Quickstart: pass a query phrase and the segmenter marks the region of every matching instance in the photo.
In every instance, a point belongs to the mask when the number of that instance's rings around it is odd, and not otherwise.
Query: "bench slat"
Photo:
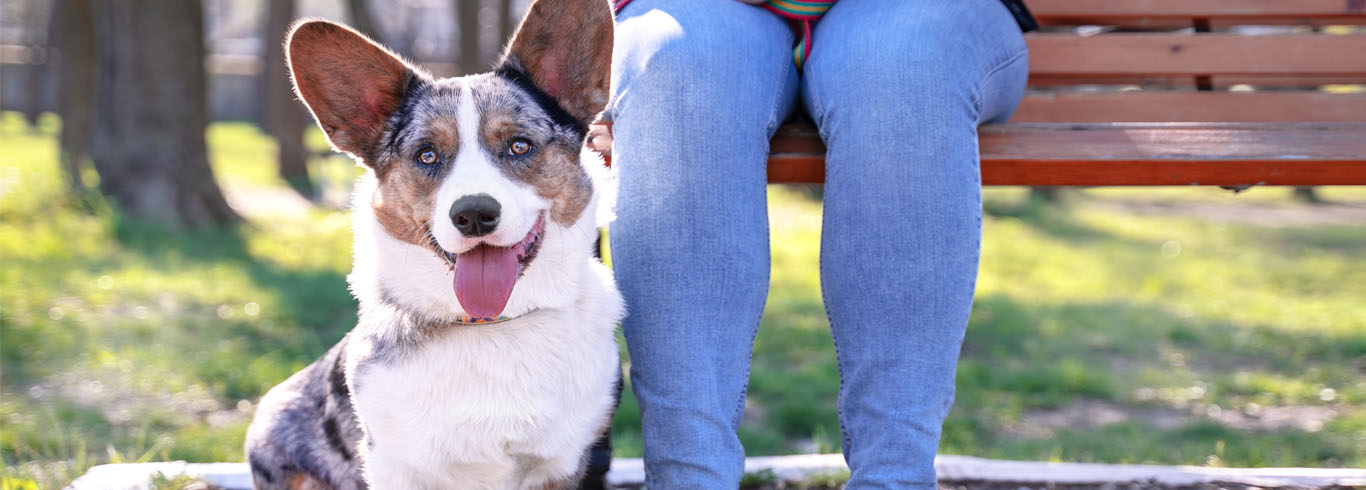
[[[1072,186],[1113,185],[1366,185],[1366,124],[1341,123],[1335,124],[1098,124],[1087,125],[1017,124],[984,127],[979,131],[983,185],[1049,185]],[[821,183],[824,177],[824,152],[819,137],[810,126],[785,126],[774,139],[768,167],[770,182]]]
[[[1274,92],[1233,93],[1227,92],[1143,92],[1067,93],[1030,93],[1023,99],[1011,122],[1018,123],[1082,122],[1087,123],[1126,122],[1366,122],[1366,93]]]
[[[1084,77],[1110,77],[1202,75],[1269,75],[1281,77],[1330,76],[1366,79],[1366,35],[1282,35],[1248,36],[1229,34],[1182,35],[1178,34],[1114,33],[1091,36],[1064,34],[1032,34],[1028,36],[1031,75],[1035,77],[1060,78],[1069,76]]]
[[[1085,76],[1069,75],[1052,75],[1030,74],[1029,85],[1035,87],[1053,87],[1083,85],[1134,85],[1192,89],[1196,87],[1196,76],[1187,75],[1181,76],[1130,75],[1114,76],[1089,75]],[[1322,75],[1279,76],[1275,75],[1213,75],[1210,80],[1213,89],[1226,89],[1235,85],[1245,84],[1260,87],[1289,88],[1317,87],[1324,85],[1355,85],[1366,84],[1366,80],[1361,77]]]
[[[1194,19],[1253,24],[1275,24],[1304,22],[1322,25],[1335,24],[1366,24],[1366,3],[1342,0],[1142,0],[1124,1],[1070,0],[1029,0],[1028,6],[1042,25],[1115,25],[1144,27],[1165,26],[1191,26]]]

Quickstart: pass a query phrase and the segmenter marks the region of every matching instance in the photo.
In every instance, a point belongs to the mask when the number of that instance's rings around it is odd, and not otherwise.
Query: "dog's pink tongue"
[[[519,273],[519,263],[513,247],[493,247],[482,244],[458,256],[455,270],[454,291],[459,302],[469,315],[477,317],[496,317],[500,315],[508,302]]]

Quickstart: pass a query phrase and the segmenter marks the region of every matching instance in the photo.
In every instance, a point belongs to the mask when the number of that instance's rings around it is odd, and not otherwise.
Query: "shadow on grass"
[[[1281,253],[1293,256],[1301,256],[1308,253],[1328,253],[1354,260],[1366,260],[1366,247],[1361,246],[1366,238],[1366,229],[1362,226],[1314,226],[1312,227],[1295,227],[1273,228],[1266,227],[1248,228],[1238,234],[1239,239],[1272,247]]]
[[[245,272],[254,284],[270,291],[278,298],[276,319],[287,324],[239,322],[233,325],[236,337],[246,343],[239,348],[245,355],[262,354],[279,357],[290,364],[308,363],[320,356],[356,324],[356,304],[349,292],[344,271],[316,268],[290,268],[259,260],[249,252],[245,235],[253,225],[249,223],[233,226],[186,231],[179,231],[149,223],[120,219],[115,228],[115,237],[126,249],[142,255],[148,263],[167,264],[195,262],[239,269]],[[233,386],[222,394],[235,399],[256,397],[263,393],[257,387]],[[214,370],[233,371],[234,365],[223,365]],[[216,364],[211,357],[203,360],[210,365]],[[208,289],[214,284],[203,284]]]
[[[1017,202],[1009,202],[997,199],[983,200],[983,215],[1006,220],[1018,220],[1056,239],[1078,244],[1087,244],[1104,242],[1108,245],[1129,242],[1111,234],[1083,224],[1073,218],[1068,206],[1037,199],[1027,199]]]
[[[1366,412],[1349,408],[1366,396],[1357,379],[1366,361],[1366,332],[1289,331],[1270,324],[1248,325],[1176,312],[1164,305],[1125,301],[1068,302],[1059,304],[1032,304],[1002,295],[978,298],[967,333],[957,374],[957,404],[945,427],[941,448],[946,452],[1012,459],[1195,464],[1326,466],[1366,462],[1366,449],[1357,440],[1366,425]],[[761,327],[756,347],[742,439],[752,454],[839,451],[839,426],[835,406],[840,382],[826,320],[770,311]],[[1236,411],[1251,407],[1335,406],[1347,402],[1321,432],[1305,430],[1295,425],[1254,428],[1232,426],[1204,415],[1209,406]],[[1073,426],[1046,427],[1046,436],[1019,426],[1034,423],[1031,414],[1067,413],[1087,403],[1103,403],[1124,415],[1118,422],[1081,419]],[[1323,387],[1337,387],[1338,401],[1329,404],[1320,399]],[[1144,417],[1151,412],[1169,415],[1176,423]],[[802,304],[803,316],[817,313],[813,305]],[[1148,399],[1134,394],[1146,391],[1155,394]]]
[[[1027,361],[1027,368],[1071,358],[1089,359],[1094,366],[1121,375],[1145,368],[1167,369],[1176,367],[1202,376],[1242,369],[1294,372],[1311,370],[1318,365],[1337,366],[1349,371],[1366,358],[1366,332],[1289,331],[1272,325],[1246,325],[1215,318],[1200,318],[1171,311],[1163,305],[1113,301],[1028,305],[1002,295],[977,299],[964,343],[963,360]],[[1175,349],[1185,352],[1179,361],[1170,359],[1163,352]]]
[[[1259,429],[1231,426],[1204,415],[1210,408],[1238,411],[1248,407],[1332,406],[1320,398],[1324,386],[1337,387],[1344,402],[1366,396],[1355,381],[1366,354],[1366,332],[1337,333],[1286,331],[1273,325],[1242,325],[1215,318],[1198,318],[1175,313],[1159,305],[1115,301],[1035,305],[999,296],[978,299],[965,340],[957,377],[958,403],[946,426],[943,445],[947,452],[1010,458],[1153,463],[1311,466],[1353,464],[1366,460],[1366,449],[1355,440],[1361,433],[1331,431],[1332,426],[1360,424],[1366,413],[1347,411],[1321,432],[1310,432],[1291,426]],[[1071,404],[1098,399],[1124,414],[1121,421],[1103,424],[1083,417],[1070,426],[1040,428],[1029,413],[1067,413]],[[1147,420],[1142,413],[1163,412],[1178,423]],[[1049,436],[1020,435],[1021,431]]]
[[[322,332],[344,332],[354,326],[356,304],[347,290],[346,272],[318,268],[308,269],[288,268],[259,260],[248,251],[244,234],[253,225],[249,223],[235,226],[191,231],[175,231],[152,224],[121,221],[116,228],[116,237],[125,247],[142,255],[152,262],[186,261],[221,264],[240,268],[248,273],[256,284],[270,288],[284,299],[282,303],[288,316],[297,319],[298,326]]]
[[[40,242],[34,252],[8,261],[20,275],[6,279],[24,290],[10,291],[0,315],[4,400],[0,400],[0,419],[13,423],[0,440],[0,455],[7,464],[28,459],[63,460],[88,451],[99,459],[107,447],[122,450],[138,447],[142,439],[165,440],[166,457],[206,461],[238,459],[248,406],[266,390],[316,358],[355,324],[356,306],[347,289],[344,272],[330,267],[284,266],[262,259],[261,251],[250,251],[248,234],[261,232],[250,225],[183,231],[131,220],[109,212],[96,216],[62,215],[51,221],[24,215],[22,228]]]

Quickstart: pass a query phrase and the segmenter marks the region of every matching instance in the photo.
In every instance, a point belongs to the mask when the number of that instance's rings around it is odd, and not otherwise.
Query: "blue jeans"
[[[769,259],[765,166],[769,137],[800,99],[828,146],[820,279],[841,370],[839,405],[843,450],[852,472],[848,488],[935,488],[934,458],[943,421],[952,405],[955,368],[974,293],[981,233],[980,177],[976,128],[981,123],[1008,119],[1024,90],[1027,68],[1025,44],[1014,19],[997,0],[842,0],[815,26],[813,51],[802,74],[792,64],[793,33],[784,21],[765,10],[733,0],[634,0],[618,17],[609,112],[614,121],[614,160],[620,172],[618,215],[611,234],[614,269],[629,308],[624,330],[632,363],[631,379],[642,413],[648,488],[735,488],[743,472],[743,450],[736,434],[742,416],[753,339],[768,291]]]

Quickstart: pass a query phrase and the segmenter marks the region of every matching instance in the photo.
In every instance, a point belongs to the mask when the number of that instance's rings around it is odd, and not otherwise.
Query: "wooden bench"
[[[983,185],[1082,186],[1123,185],[1366,185],[1366,29],[1366,0],[1027,0],[1043,29],[1026,35],[1030,51],[1030,89],[1009,124],[983,126],[979,131]],[[771,182],[820,183],[824,178],[824,146],[813,126],[788,124],[779,129],[771,144],[767,175]],[[610,154],[610,127],[595,127],[592,146]]]

